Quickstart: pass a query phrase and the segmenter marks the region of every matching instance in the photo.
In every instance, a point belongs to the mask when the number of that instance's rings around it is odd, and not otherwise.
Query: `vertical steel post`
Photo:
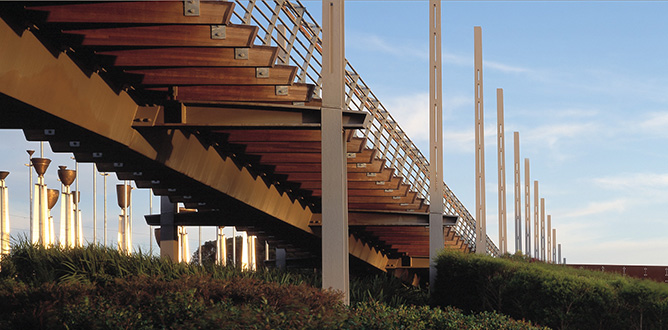
[[[5,182],[5,178],[10,174],[6,171],[0,171],[0,258],[5,255],[9,254],[10,250],[10,227],[8,207],[8,189]]]
[[[429,20],[430,62],[429,69],[430,89],[429,130],[430,134],[429,192],[430,201],[429,212],[429,243],[430,271],[429,275],[430,289],[434,287],[437,273],[435,261],[436,254],[445,247],[443,224],[444,205],[443,200],[443,161],[442,96],[441,33],[441,0],[430,0],[429,7]]]
[[[94,162],[93,165],[92,171],[93,177],[93,243],[96,244],[97,242],[97,211],[96,213],[97,207],[97,203],[96,205],[97,200],[96,196],[97,190],[97,174],[96,165]]]
[[[522,241],[521,208],[521,193],[520,162],[520,155],[519,132],[514,132],[514,192],[515,214],[515,252],[522,251]]]
[[[552,256],[552,242],[551,237],[552,239],[551,219],[551,215],[547,215],[547,234],[546,232],[547,240],[547,244],[546,252],[547,250],[546,259],[547,263],[551,263],[553,259]]]
[[[559,260],[557,259],[556,248],[556,228],[553,228],[552,231],[552,256],[553,263],[559,263]]]
[[[154,233],[153,226],[149,225],[149,255],[153,256],[153,237]],[[153,202],[153,197],[152,188],[148,188],[149,196],[149,214],[152,214]]]
[[[530,256],[532,255],[531,246],[531,209],[530,186],[530,163],[528,158],[525,158],[525,255]]]
[[[505,140],[504,117],[503,94],[503,89],[499,88],[497,90],[497,139],[498,161],[498,211],[499,233],[499,253],[502,255],[508,252],[507,246],[506,199],[506,182],[505,159]]]
[[[533,257],[540,260],[540,251],[539,232],[540,228],[539,225],[539,206],[540,208],[539,202],[538,181],[534,179],[534,221],[533,225],[534,245],[534,252]]]
[[[475,149],[476,191],[476,254],[486,254],[486,212],[485,189],[485,173],[484,150],[484,121],[482,67],[482,36],[481,27],[477,26],[474,29],[474,52],[475,98],[475,141],[476,145]]]
[[[565,264],[565,260],[562,261],[561,248],[561,244],[559,243],[557,247],[558,247],[558,264]]]
[[[103,245],[106,246],[107,244],[107,177],[109,174],[105,172],[106,173],[101,173],[99,174],[103,176],[103,190],[104,188],[103,197],[103,241],[104,239]]]
[[[33,168],[32,161],[32,155],[34,154],[35,150],[26,150],[29,156],[29,160],[28,164],[25,165],[28,166],[29,178],[29,198],[30,204],[29,208],[30,218],[30,232],[32,236],[33,230],[33,202],[34,204],[33,197],[33,181],[32,166]]]
[[[545,202],[544,198],[540,198],[540,244],[541,260],[546,261],[545,240]]]
[[[323,82],[321,119],[322,125],[321,133],[322,137],[322,187],[329,187],[322,192],[322,233],[322,288],[342,291],[344,304],[349,304],[349,262],[348,221],[346,151],[346,144],[345,135],[342,128],[342,113],[344,102],[345,89],[344,80],[345,69],[344,0],[322,0],[323,32],[322,78]]]

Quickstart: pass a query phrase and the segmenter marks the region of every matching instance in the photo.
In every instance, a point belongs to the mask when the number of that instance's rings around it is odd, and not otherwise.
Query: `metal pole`
[[[437,272],[435,259],[439,251],[445,248],[443,222],[444,207],[443,198],[443,172],[442,95],[441,30],[441,0],[430,0],[429,6],[430,28],[429,38],[430,42],[430,64],[429,68],[430,90],[430,105],[429,130],[430,134],[429,193],[430,198],[429,215],[429,226],[430,288],[434,288]]]
[[[534,182],[534,225],[533,229],[534,241],[534,252],[533,257],[540,260],[540,253],[539,230],[540,230],[539,223],[539,201],[538,182],[536,179]]]
[[[105,172],[106,173],[101,173],[99,174],[103,176],[104,185],[103,202],[103,211],[104,215],[103,220],[104,221],[103,226],[103,231],[104,229],[103,236],[104,241],[103,245],[106,246],[107,244],[107,177],[109,174]]]
[[[97,164],[93,163],[93,196],[93,243],[97,245],[97,216],[96,205],[97,181],[96,176],[97,174],[96,165]]]
[[[530,186],[530,163],[528,158],[525,158],[525,255],[531,257],[532,252],[531,249],[531,209]]]
[[[553,258],[552,256],[553,263],[557,263],[560,261],[557,259],[556,250],[556,228],[553,228],[552,231],[552,252]]]
[[[499,88],[497,90],[497,139],[498,161],[498,199],[499,245],[499,251],[501,255],[507,253],[506,207],[506,183],[505,160],[504,110],[503,103],[503,89]]]
[[[485,172],[484,149],[484,121],[482,67],[482,35],[481,27],[474,27],[474,39],[475,89],[475,139],[476,145],[475,149],[476,191],[476,254],[486,254],[486,212],[485,189]]]
[[[198,251],[199,265],[202,266],[202,228],[203,227],[199,226],[198,245],[199,246]]]
[[[546,257],[548,263],[551,263],[553,259],[552,258],[552,244],[551,237],[552,239],[551,219],[551,215],[547,215],[547,250],[546,248],[547,253]]]
[[[154,233],[153,226],[149,225],[149,255],[153,256],[153,249],[152,251],[153,245],[153,237]],[[148,188],[149,194],[149,214],[154,214],[152,213],[153,203],[153,199],[152,188]]]
[[[34,229],[33,228],[33,220],[32,222],[33,216],[33,185],[32,162],[31,160],[35,150],[26,150],[29,156],[29,160],[28,164],[25,165],[28,166],[29,178],[29,194],[30,208],[29,206],[30,212],[29,210],[30,216],[30,232],[32,233]]]
[[[522,251],[522,236],[521,213],[521,191],[520,184],[521,186],[520,169],[520,155],[519,132],[514,132],[514,191],[515,213],[515,252]]]
[[[546,261],[545,248],[545,202],[544,198],[541,198],[540,201],[540,237],[541,235],[540,240],[541,260]]]
[[[563,259],[563,263],[562,261],[561,246],[560,242],[558,245],[558,262],[559,260],[558,264],[565,264],[565,258]]]
[[[337,290],[343,293],[342,299],[344,304],[349,305],[349,250],[347,188],[347,171],[346,144],[345,135],[342,129],[342,111],[345,105],[344,99],[345,93],[344,75],[345,71],[344,1],[323,0],[322,5],[323,29],[322,79],[323,83],[321,116],[322,154],[321,160],[322,168],[322,187],[328,187],[322,190],[322,231],[327,234],[322,236],[322,288]]]
[[[5,183],[5,178],[9,175],[9,171],[0,171],[0,258],[5,255],[9,254],[10,250],[9,237],[10,239],[10,227],[8,207],[8,189]]]

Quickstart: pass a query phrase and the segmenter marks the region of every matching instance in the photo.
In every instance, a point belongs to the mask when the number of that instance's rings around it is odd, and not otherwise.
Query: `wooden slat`
[[[208,46],[227,47],[250,47],[258,30],[256,26],[233,25],[227,25],[225,39],[211,39],[211,25],[158,25],[154,26],[141,26],[69,30],[65,30],[64,33],[68,34],[83,35],[82,45],[87,46],[141,46],[145,47],[160,46],[193,46],[204,47]]]
[[[140,23],[163,24],[227,24],[233,12],[234,2],[220,2],[216,1],[208,2],[200,1],[200,16],[185,16],[183,1],[134,1],[130,2],[107,2],[76,4],[58,5],[36,6],[26,8],[31,10],[48,11],[46,22],[63,23],[69,22],[76,23]]]
[[[286,66],[276,66],[272,68],[267,68],[269,72],[267,78],[258,78],[256,74],[256,68],[240,67],[186,67],[130,70],[125,70],[126,73],[143,75],[141,83],[145,85],[288,85],[293,82],[298,67]]]
[[[371,172],[380,172],[384,165],[385,161],[381,159],[374,159],[368,163],[348,163],[348,172],[366,173]]]
[[[400,199],[395,199],[391,196],[349,196],[349,203],[370,204],[380,204],[403,203],[413,203],[415,199],[415,195],[397,196]]]
[[[314,172],[321,173],[321,164],[310,164],[307,166],[297,163],[282,163],[275,166],[275,173],[284,173],[307,172]],[[365,167],[358,167],[357,164],[359,163],[347,163],[347,167],[348,173],[357,173],[380,172],[382,167],[383,161],[376,158],[372,163],[362,163],[366,165]]]
[[[306,101],[312,97],[314,85],[305,84],[294,84],[288,87],[288,95],[276,95],[275,90],[275,86],[242,86],[238,85],[232,86],[215,86],[210,85],[196,86],[177,86],[178,93],[175,100],[187,102],[205,102],[209,101],[232,102],[263,102],[286,101],[292,101],[297,102],[302,101]],[[159,87],[150,87],[145,90],[168,92],[167,88]]]
[[[371,177],[366,175],[366,173],[347,173],[348,182],[361,181],[371,182],[380,181],[389,181],[391,177],[393,170],[391,169],[385,169],[382,173],[378,173]],[[294,172],[292,173],[279,173],[282,174],[287,174],[288,178],[288,181],[304,182],[305,181],[319,181],[323,178],[320,172]]]
[[[169,67],[187,66],[236,67],[268,67],[273,65],[277,56],[278,48],[266,46],[254,46],[248,49],[248,59],[234,59],[235,48],[201,47],[179,47],[134,49],[103,51],[96,51],[96,54],[115,57],[113,64],[118,66]]]
[[[220,130],[214,132],[228,135],[227,141],[231,143],[256,142],[277,142],[300,141],[320,141],[320,131],[308,130]]]
[[[383,210],[388,211],[392,210],[397,211],[407,211],[411,210],[415,212],[422,212],[428,209],[426,206],[419,203],[414,203],[406,205],[396,204],[359,203],[349,203],[349,209],[354,210]]]
[[[380,184],[376,184],[376,182],[363,182],[353,181],[348,183],[348,188],[351,189],[381,189],[379,190],[388,189],[397,189],[401,183],[402,178],[397,177],[393,177],[391,181]],[[308,190],[321,190],[321,182],[317,181],[306,181],[301,184],[301,189]]]

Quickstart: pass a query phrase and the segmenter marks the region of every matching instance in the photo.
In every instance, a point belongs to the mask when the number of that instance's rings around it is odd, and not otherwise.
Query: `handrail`
[[[275,46],[279,48],[277,63],[298,66],[296,78],[297,82],[315,84],[314,94],[319,98],[322,84],[320,73],[322,67],[321,28],[299,0],[290,1],[286,0],[235,0],[236,4],[233,17],[238,24],[256,25],[260,28],[256,40],[258,44]],[[372,119],[365,130],[357,132],[358,137],[366,138],[368,147],[378,149],[378,155],[386,161],[386,166],[394,168],[396,174],[401,176],[409,183],[419,196],[429,203],[429,165],[428,161],[383,105],[348,61],[346,61],[346,105],[348,110],[369,111]],[[459,219],[454,227],[456,233],[473,249],[475,248],[475,220],[446,184],[444,184],[443,201],[446,213],[458,215]],[[487,254],[498,255],[498,248],[487,236]]]

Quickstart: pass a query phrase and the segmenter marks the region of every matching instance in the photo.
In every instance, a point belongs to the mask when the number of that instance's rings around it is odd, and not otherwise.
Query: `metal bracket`
[[[269,78],[269,68],[267,67],[257,67],[256,70],[256,78]]]
[[[75,147],[80,147],[80,141],[69,141],[69,146],[74,148]]]
[[[200,1],[198,0],[188,0],[184,1],[184,16],[200,16]]]
[[[248,60],[249,58],[249,48],[235,48],[234,53],[234,59],[237,60]]]
[[[226,25],[211,25],[211,39],[225,39],[226,37]]]
[[[276,86],[275,89],[275,94],[278,96],[287,96],[288,94],[288,86]]]
[[[356,158],[356,153],[346,153],[346,157],[349,159]]]
[[[365,174],[367,175],[365,176],[370,177],[375,177],[377,173],[373,172],[369,172]]]
[[[364,163],[356,163],[356,168],[366,168],[366,165],[368,164]]]
[[[102,152],[93,152],[92,154],[93,158],[102,158],[103,154]]]

